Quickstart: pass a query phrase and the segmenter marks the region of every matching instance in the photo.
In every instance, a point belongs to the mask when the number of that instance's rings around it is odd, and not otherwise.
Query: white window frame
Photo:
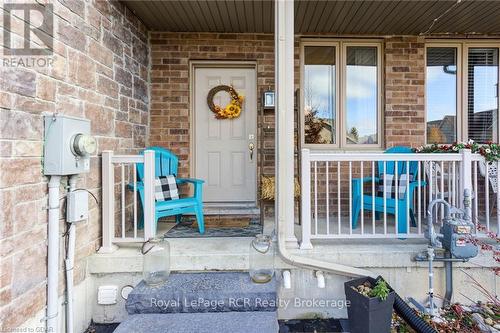
[[[382,73],[384,64],[382,54],[383,40],[379,39],[366,39],[362,40],[350,39],[337,39],[317,38],[315,39],[302,39],[300,43],[300,104],[299,119],[300,139],[301,146],[306,148],[330,150],[334,149],[363,150],[380,150],[383,146],[383,102],[382,89],[384,85]],[[335,143],[329,144],[317,144],[305,143],[304,123],[305,119],[303,110],[305,105],[304,96],[304,49],[308,46],[322,46],[326,47],[331,46],[335,47],[335,65],[336,63],[335,92],[336,96],[335,101]],[[346,67],[347,47],[352,46],[368,46],[377,48],[377,135],[377,144],[347,144],[346,135]]]
[[[463,118],[462,113],[462,87],[463,89],[462,77],[463,63],[462,58],[463,52],[462,47],[462,43],[458,43],[455,41],[446,42],[440,41],[434,42],[429,42],[425,44],[425,67],[424,71],[425,93],[427,93],[427,52],[428,48],[456,48],[457,51],[456,56],[457,56],[456,61],[457,72],[456,77],[456,122],[456,140],[461,141],[463,126],[462,122]],[[427,103],[427,94],[425,97],[425,141],[427,144],[427,110],[428,112]],[[440,142],[437,144],[444,144],[444,142]]]
[[[467,108],[468,102],[468,54],[470,48],[498,48],[499,59],[500,57],[500,40],[494,40],[426,40],[425,51],[425,91],[427,91],[427,49],[430,47],[453,47],[457,48],[457,111],[456,115],[457,137],[457,141],[468,141],[468,112]],[[500,83],[497,89],[499,114],[497,116],[497,128],[496,137],[492,140],[496,142],[500,141]],[[427,141],[427,95],[425,101],[425,143],[432,144]],[[499,60],[499,70],[498,77],[500,82],[500,58]]]

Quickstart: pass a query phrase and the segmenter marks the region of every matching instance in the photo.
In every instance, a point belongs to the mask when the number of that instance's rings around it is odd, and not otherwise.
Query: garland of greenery
[[[242,110],[242,106],[244,98],[243,96],[238,94],[235,89],[231,86],[225,85],[220,85],[215,87],[210,90],[207,96],[207,103],[209,108],[215,115],[216,119],[229,119],[236,118],[240,116]],[[224,108],[220,106],[215,104],[213,100],[216,93],[224,91],[230,94],[231,99],[230,103],[225,106]]]
[[[472,153],[477,153],[483,156],[487,161],[491,162],[495,162],[500,160],[500,145],[490,142],[483,144],[478,144],[472,140],[468,140],[467,142],[456,143],[450,144],[433,144],[413,149],[415,153],[457,153],[463,149],[470,149]]]

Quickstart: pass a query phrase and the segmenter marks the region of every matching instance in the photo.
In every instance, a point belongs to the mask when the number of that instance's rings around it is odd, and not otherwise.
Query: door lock
[[[253,160],[253,154],[255,146],[254,143],[249,143],[248,147],[250,152],[250,160]]]

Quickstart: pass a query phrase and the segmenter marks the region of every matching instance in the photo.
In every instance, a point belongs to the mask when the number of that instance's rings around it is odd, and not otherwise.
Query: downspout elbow
[[[286,246],[286,237],[284,233],[284,220],[278,218],[278,232],[277,234],[278,252],[282,260],[286,263],[290,265],[313,270],[318,270],[349,277],[369,276],[375,278],[379,275],[371,271],[346,265],[329,262],[324,261],[312,258],[307,258],[290,253]]]

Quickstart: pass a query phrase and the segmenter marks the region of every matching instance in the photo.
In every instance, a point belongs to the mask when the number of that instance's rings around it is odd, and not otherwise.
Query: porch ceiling
[[[434,34],[449,33],[468,34],[472,33],[491,34],[500,33],[500,2],[489,0],[464,0],[459,4],[454,6],[456,0],[364,0],[345,1],[341,0],[295,0],[295,33],[317,33],[383,35],[400,34],[413,35],[426,32],[435,18],[443,15],[434,25],[430,32]],[[274,32],[274,0],[169,0],[161,1],[141,0],[122,0],[151,30],[158,31],[191,32],[214,32],[253,33]]]

